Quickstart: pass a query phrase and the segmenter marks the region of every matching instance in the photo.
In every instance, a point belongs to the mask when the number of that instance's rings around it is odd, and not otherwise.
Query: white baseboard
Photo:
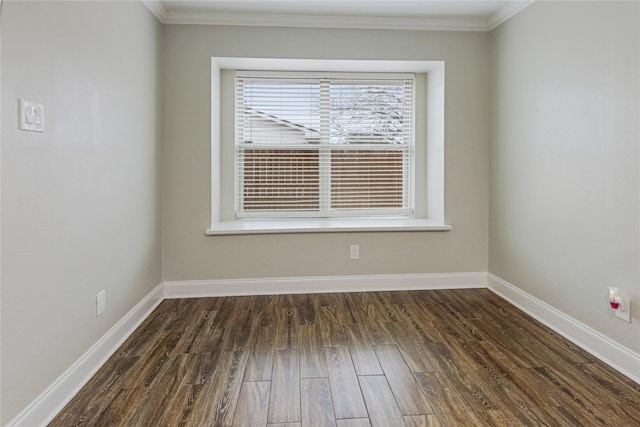
[[[224,296],[291,294],[351,292],[410,290],[487,288],[487,273],[483,272],[463,273],[421,274],[341,276],[255,279],[205,280],[185,281],[164,281],[164,297],[168,299],[179,298],[213,297]]]
[[[50,422],[57,414],[90,379],[118,348],[163,300],[162,290],[164,285],[159,284],[117,323],[83,355],[45,390],[28,406],[15,417],[7,426],[43,426]]]
[[[10,422],[7,426],[35,426],[46,425],[88,381],[115,351],[164,299],[246,295],[317,293],[449,289],[488,288],[544,324],[635,381],[640,383],[640,355],[622,346],[596,331],[532,296],[494,275],[483,272],[457,273],[398,275],[347,276],[253,279],[178,281],[167,281],[156,287],[38,397]]]
[[[488,274],[488,288],[528,314],[612,367],[640,384],[640,354],[633,351],[621,345],[588,326],[582,323],[518,288],[510,283],[492,274]]]

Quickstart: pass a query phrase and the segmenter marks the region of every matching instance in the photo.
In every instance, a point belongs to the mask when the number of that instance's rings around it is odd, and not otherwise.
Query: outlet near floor
[[[620,306],[618,310],[615,310],[615,317],[616,317],[630,323],[631,322],[630,307],[630,299],[626,298],[620,298]]]
[[[353,260],[358,260],[359,258],[359,245],[351,245],[350,248],[350,259]]]

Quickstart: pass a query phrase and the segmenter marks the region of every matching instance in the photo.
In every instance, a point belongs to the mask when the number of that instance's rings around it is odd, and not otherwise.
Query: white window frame
[[[451,230],[451,226],[444,222],[444,61],[411,61],[339,60],[249,58],[232,58],[212,57],[211,62],[211,224],[204,234],[210,235],[321,232],[389,231],[442,231]],[[424,135],[416,135],[416,150],[423,155],[416,157],[416,179],[416,200],[422,199],[423,203],[417,203],[415,218],[359,218],[276,219],[272,220],[252,219],[235,219],[229,213],[229,192],[231,192],[231,212],[233,212],[233,170],[223,158],[224,149],[234,150],[233,130],[225,131],[226,125],[222,122],[235,112],[232,104],[225,104],[223,109],[223,72],[237,70],[274,71],[284,70],[298,72],[312,71],[366,73],[412,73],[425,76],[422,92],[416,95],[416,122],[423,121]]]

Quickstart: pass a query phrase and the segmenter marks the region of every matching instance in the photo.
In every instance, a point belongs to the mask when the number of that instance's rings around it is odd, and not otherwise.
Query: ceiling
[[[420,30],[490,31],[531,4],[533,0],[338,0],[201,0],[197,1],[185,0],[143,0],[146,5],[163,23],[174,24],[198,24],[338,28],[404,29]]]

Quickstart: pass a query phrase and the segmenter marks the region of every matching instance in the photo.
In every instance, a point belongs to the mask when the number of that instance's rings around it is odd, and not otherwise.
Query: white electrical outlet
[[[630,299],[626,298],[620,298],[620,305],[618,310],[615,310],[615,317],[619,318],[627,322],[631,323],[630,306]]]
[[[106,292],[107,291],[103,290],[96,295],[96,316],[100,316],[106,309]]]
[[[350,248],[350,259],[353,260],[359,260],[359,245],[351,245]]]

